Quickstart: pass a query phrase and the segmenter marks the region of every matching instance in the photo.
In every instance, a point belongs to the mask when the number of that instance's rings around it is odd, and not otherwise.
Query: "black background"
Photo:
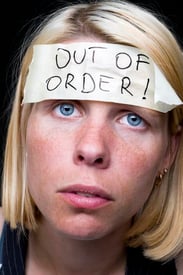
[[[0,77],[0,162],[0,169],[2,165],[4,144],[6,134],[7,108],[9,101],[9,96],[8,94],[11,89],[12,67],[15,66],[14,57],[16,56],[25,34],[31,24],[31,19],[43,14],[47,13],[51,10],[58,6],[62,6],[71,1],[43,0],[36,0],[22,1],[17,0],[12,2],[8,1],[1,3],[0,16],[0,35],[1,39],[0,46],[1,44]],[[154,10],[165,17],[166,22],[174,32],[178,39],[181,44],[183,44],[183,26],[182,22],[183,18],[183,14],[180,0],[175,0],[165,4],[165,2],[160,0],[144,1],[140,0],[138,1],[132,0],[131,2],[139,4]],[[78,1],[72,1],[73,3]]]

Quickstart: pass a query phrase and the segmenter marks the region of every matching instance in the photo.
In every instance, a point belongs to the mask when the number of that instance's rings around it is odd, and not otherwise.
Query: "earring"
[[[160,173],[157,177],[157,179],[155,185],[158,186],[160,185],[162,180],[165,175],[166,173],[167,175],[168,169],[166,168],[165,167],[161,173],[160,171]]]
[[[166,173],[167,175],[168,170],[169,169],[165,168],[162,170],[164,171],[159,174],[159,179],[162,180],[165,175]]]

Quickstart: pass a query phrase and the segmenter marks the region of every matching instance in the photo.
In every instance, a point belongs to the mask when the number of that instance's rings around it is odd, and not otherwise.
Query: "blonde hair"
[[[100,1],[92,3],[71,5],[67,7],[59,9],[46,17],[43,21],[32,33],[22,47],[22,55],[23,55],[17,87],[8,129],[7,140],[5,152],[3,177],[2,198],[2,205],[5,219],[9,222],[11,227],[15,228],[19,225],[24,229],[36,230],[37,223],[39,219],[39,212],[30,195],[26,183],[26,169],[25,165],[26,161],[25,142],[27,120],[31,111],[32,105],[30,104],[21,105],[23,95],[23,91],[30,62],[31,62],[33,45],[38,44],[49,44],[67,41],[70,39],[81,37],[91,37],[98,38],[105,42],[123,44],[134,46],[143,50],[149,54],[160,68],[179,96],[183,101],[183,61],[181,49],[175,37],[165,24],[153,12],[125,1],[113,1]],[[174,162],[168,174],[164,177],[163,182],[159,188],[154,187],[148,199],[143,208],[134,219],[133,224],[128,233],[127,240],[127,245],[132,246],[143,246],[145,255],[153,259],[160,260],[166,260],[176,256],[180,252],[183,242],[183,138],[181,135],[179,149]],[[170,114],[170,128],[171,134],[174,134],[178,126],[182,123],[183,113],[182,108],[175,108]]]

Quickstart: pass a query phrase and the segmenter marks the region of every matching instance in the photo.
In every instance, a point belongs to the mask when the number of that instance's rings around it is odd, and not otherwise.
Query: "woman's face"
[[[78,239],[96,239],[120,230],[126,230],[132,218],[144,204],[152,189],[154,182],[160,171],[169,166],[169,153],[168,146],[169,140],[167,128],[168,119],[167,115],[145,108],[112,103],[88,101],[70,101],[55,100],[41,102],[34,105],[28,121],[27,135],[26,139],[28,184],[31,195],[35,203],[40,210],[44,224],[49,224],[59,232]]]

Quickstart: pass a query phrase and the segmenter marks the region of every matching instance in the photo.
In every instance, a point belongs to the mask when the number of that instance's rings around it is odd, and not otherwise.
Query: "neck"
[[[69,237],[53,231],[51,232],[44,227],[40,227],[36,233],[32,231],[29,235],[29,239],[27,263],[26,265],[28,270],[26,274],[45,275],[53,274],[72,275],[79,275],[83,274],[88,275],[121,275],[125,274],[125,263],[126,261],[125,250],[121,233],[117,232],[96,240],[78,240],[69,238]]]

